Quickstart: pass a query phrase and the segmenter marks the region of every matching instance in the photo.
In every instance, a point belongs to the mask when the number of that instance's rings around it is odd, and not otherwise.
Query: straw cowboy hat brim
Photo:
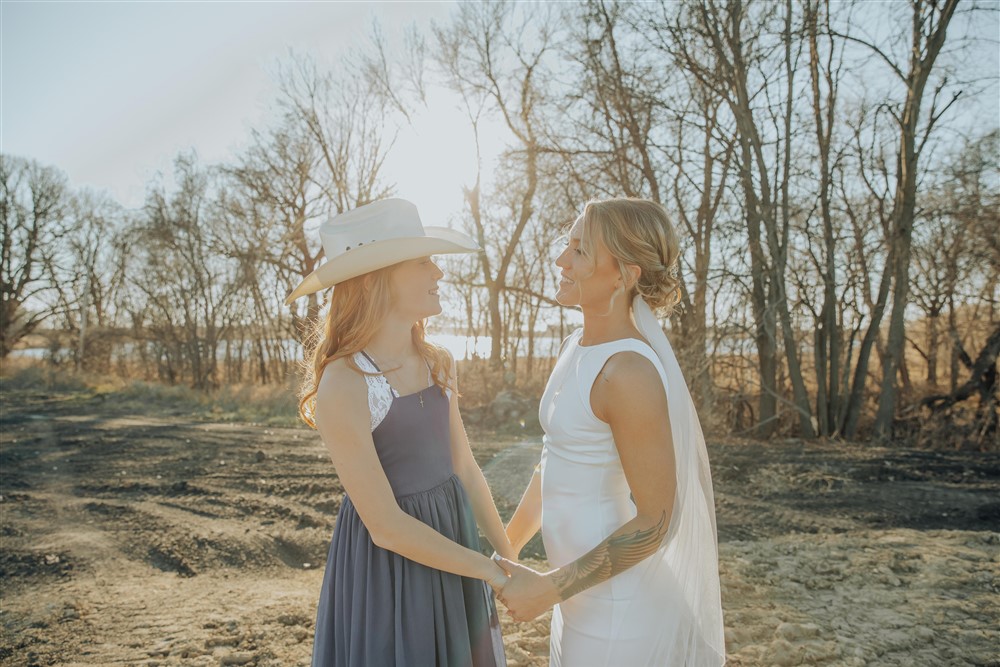
[[[470,236],[446,227],[423,226],[424,236],[391,238],[356,247],[335,257],[335,261],[328,261],[310,274],[290,293],[284,303],[289,304],[298,298],[327,288],[354,277],[407,260],[431,255],[480,252],[479,246]]]

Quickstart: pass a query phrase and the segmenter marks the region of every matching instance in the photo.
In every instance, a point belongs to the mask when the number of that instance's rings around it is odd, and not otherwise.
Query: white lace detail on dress
[[[383,421],[389,410],[396,393],[383,375],[366,375],[365,377],[368,388],[368,400],[371,418],[371,427],[372,431]],[[379,373],[378,369],[361,352],[354,354],[354,359],[360,369],[371,373]]]

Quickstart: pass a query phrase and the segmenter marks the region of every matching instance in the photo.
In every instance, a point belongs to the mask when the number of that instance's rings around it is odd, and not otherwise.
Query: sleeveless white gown
[[[562,567],[587,553],[637,514],[609,426],[594,415],[590,401],[591,388],[600,370],[614,353],[630,351],[643,355],[656,367],[671,399],[664,368],[653,349],[642,340],[624,339],[591,346],[579,345],[582,328],[569,337],[556,363],[540,403],[540,422],[545,432],[541,460],[542,508],[542,537],[550,565]],[[699,641],[692,613],[670,567],[659,567],[660,551],[637,565],[554,606],[551,626],[550,665],[554,667],[640,667],[646,665],[693,666],[687,656],[703,654],[692,645]]]

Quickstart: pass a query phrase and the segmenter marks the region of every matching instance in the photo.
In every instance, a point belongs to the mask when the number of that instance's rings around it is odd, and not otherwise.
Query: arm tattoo
[[[552,580],[559,592],[561,600],[565,600],[582,591],[604,581],[634,566],[656,551],[660,545],[667,530],[667,512],[663,512],[657,524],[647,529],[619,535],[611,535],[592,550],[580,558],[555,572],[552,576]]]

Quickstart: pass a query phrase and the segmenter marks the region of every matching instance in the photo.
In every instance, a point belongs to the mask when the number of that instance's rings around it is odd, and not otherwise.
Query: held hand
[[[520,564],[500,558],[497,562],[511,577],[498,596],[510,612],[515,621],[526,621],[534,619],[560,601],[558,590],[548,577]]]
[[[498,596],[505,587],[509,581],[509,577],[505,571],[495,563],[493,569],[495,570],[491,576],[486,580],[493,590]],[[494,560],[500,557],[495,557]]]
[[[519,562],[519,552],[510,547],[509,549],[504,549],[500,551],[498,555],[510,561],[515,562]]]
[[[495,550],[491,556],[491,560],[498,561],[500,557],[514,562],[518,562],[518,553],[514,551],[512,547],[510,549],[504,548],[499,550]]]
[[[510,545],[510,549],[509,553],[499,553],[502,557],[515,562],[519,559],[520,552],[523,547],[519,547],[515,545],[513,541],[510,540],[510,536],[511,535],[507,534],[508,540],[508,544]],[[496,550],[493,555],[496,556],[498,552]]]

